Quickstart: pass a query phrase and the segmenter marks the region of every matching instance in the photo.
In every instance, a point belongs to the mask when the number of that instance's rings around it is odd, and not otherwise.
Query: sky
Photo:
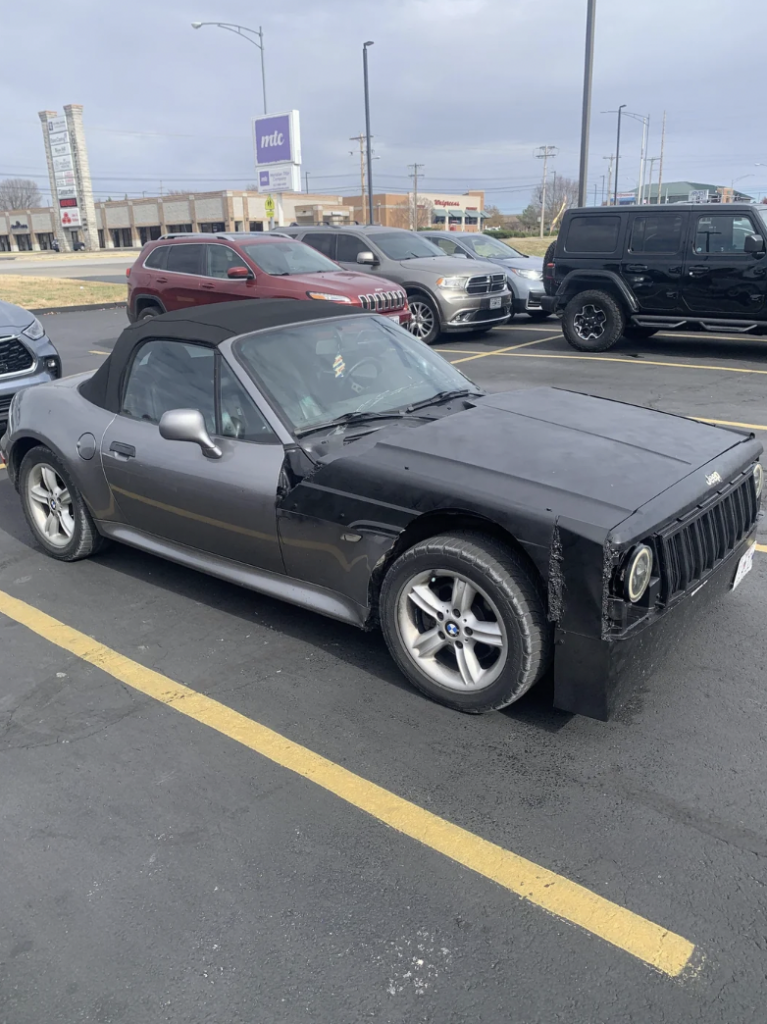
[[[484,187],[487,201],[510,213],[522,211],[541,176],[540,145],[558,147],[548,171],[577,178],[580,139],[586,0],[292,0],[278,4],[270,0],[0,0],[0,111],[0,177],[33,177],[49,192],[38,111],[82,103],[94,191],[99,200],[176,190],[242,189],[255,180],[250,120],[263,111],[259,49],[233,34],[214,27],[192,30],[191,21],[223,21],[264,29],[268,112],[300,110],[303,160],[312,193],[359,194],[359,150],[350,138],[365,130],[361,43],[373,39],[369,54],[375,191],[406,192],[410,186],[408,164],[421,164],[421,190],[455,192]],[[663,180],[689,180],[736,187],[759,198],[767,194],[767,142],[763,114],[763,53],[767,32],[767,0],[597,0],[597,11],[588,195],[601,201],[609,155],[615,151],[616,115],[617,106],[650,118],[648,158],[660,156],[662,113],[668,112]],[[623,119],[619,189],[634,189],[638,178],[642,124],[634,119]]]

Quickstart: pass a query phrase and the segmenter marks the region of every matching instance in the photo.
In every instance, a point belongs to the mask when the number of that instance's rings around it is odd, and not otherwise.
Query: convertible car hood
[[[432,495],[437,484],[451,502],[462,495],[482,503],[482,495],[513,504],[541,508],[610,528],[615,526],[647,502],[743,440],[737,434],[680,417],[578,393],[551,388],[537,388],[489,395],[471,403],[469,408],[423,425],[382,430],[370,448],[358,454],[363,463],[354,474],[380,473],[383,479],[398,476],[422,482]],[[351,468],[353,448],[346,446],[346,457],[338,460]]]

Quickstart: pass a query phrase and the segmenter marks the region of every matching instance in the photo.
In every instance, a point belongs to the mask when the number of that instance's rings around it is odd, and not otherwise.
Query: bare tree
[[[169,196],[180,195],[188,195],[190,190],[174,189],[169,189],[165,190],[164,194]]]
[[[394,227],[406,229],[411,229],[415,221],[415,195],[411,192],[407,196],[403,196],[390,211],[390,224]],[[419,195],[418,200],[418,217],[417,222],[418,228],[428,227],[431,223],[431,212],[434,205],[431,200]]]
[[[41,192],[37,184],[32,179],[16,178],[10,178],[0,181],[0,210],[19,210],[38,207],[42,206],[43,198]]]
[[[578,199],[578,180],[557,175],[551,177],[547,184],[546,197],[545,224],[549,226],[565,203],[566,208],[577,205]],[[534,191],[532,197],[532,206],[540,217],[542,193],[542,183]]]

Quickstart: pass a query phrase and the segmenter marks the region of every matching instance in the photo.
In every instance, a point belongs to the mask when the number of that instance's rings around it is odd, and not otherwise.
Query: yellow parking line
[[[89,350],[89,354],[99,355],[102,356],[106,356],[110,354],[110,353],[105,351],[99,350]]]
[[[454,365],[460,363],[490,356],[511,354],[516,350],[556,339],[560,336],[550,336],[519,344],[498,349],[474,354],[468,357],[449,361]]]
[[[6,465],[4,462],[0,462],[0,471],[6,469]]]
[[[136,690],[209,727],[330,792],[379,821],[555,915],[578,926],[670,976],[678,977],[689,964],[695,948],[689,941],[566,878],[479,837],[369,781],[226,706],[124,656],[11,595],[0,591],[0,613]]]
[[[696,416],[692,416],[691,419],[695,419],[701,422],[719,425],[736,427],[745,429],[763,431],[767,431],[767,425],[750,424],[734,421],[725,421],[717,419],[713,419]]]
[[[485,353],[489,355],[508,355],[523,358],[554,359],[577,360],[625,363],[638,366],[664,366],[678,368],[763,375],[767,375],[767,370],[720,366],[704,364],[691,364],[616,357],[605,357],[588,354],[584,355],[539,353],[517,353],[508,349]],[[553,340],[547,338],[540,341]],[[524,346],[515,346],[519,348]]]
[[[756,544],[755,547],[757,551],[763,553],[767,553],[767,545]]]

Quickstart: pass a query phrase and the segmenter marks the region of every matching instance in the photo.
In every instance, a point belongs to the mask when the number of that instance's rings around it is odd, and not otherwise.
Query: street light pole
[[[366,41],[363,46],[363,64],[364,86],[367,152],[367,179],[368,201],[368,225],[374,224],[373,209],[372,159],[372,143],[370,117],[368,62],[368,48],[373,45],[374,41]]]
[[[616,150],[615,159],[614,201],[613,205],[618,206],[618,180],[619,166],[620,148],[621,122],[622,112],[628,104],[622,104],[618,109]]]
[[[595,24],[596,14],[596,0],[587,0],[587,15],[582,117],[580,160],[579,173],[579,195],[578,204],[582,207],[586,206],[588,167],[588,150],[589,144],[593,65]]]
[[[263,31],[261,27],[257,30],[240,25],[231,23],[209,22],[194,22],[190,24],[195,30],[205,26],[212,26],[233,32],[254,45],[259,48],[261,55],[261,70],[263,97],[264,114],[267,114],[267,102],[263,35]]]

